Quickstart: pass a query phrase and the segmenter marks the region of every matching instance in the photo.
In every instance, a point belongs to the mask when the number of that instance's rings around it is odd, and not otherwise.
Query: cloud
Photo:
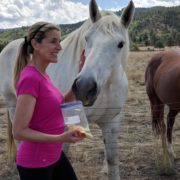
[[[134,0],[135,6],[138,7],[146,7],[161,6],[166,6],[164,7],[175,6],[180,5],[180,0],[142,0],[144,1],[140,0]]]
[[[84,4],[78,1],[68,0],[10,0],[12,1],[6,0],[0,0],[0,28],[11,28],[25,26],[29,26],[38,21],[46,21],[51,22],[57,24],[62,24],[75,23],[87,19],[89,15],[88,10],[88,4]],[[180,0],[133,0],[135,4],[135,7],[142,7],[163,6],[167,6],[180,5]],[[118,1],[103,1],[105,7],[110,6],[109,10],[115,11],[120,10],[125,6],[118,5],[122,2]],[[103,7],[103,4],[99,4],[99,6]],[[85,1],[80,0],[83,2]]]
[[[80,3],[75,3],[71,1],[65,0],[30,0],[32,1],[26,0],[13,0],[9,2],[9,0],[1,0],[0,5],[0,28],[12,28],[20,26],[28,26],[38,21],[46,21],[51,22],[56,24],[71,23],[79,22],[88,18],[88,5],[85,5],[79,2]]]
[[[168,7],[180,5],[180,0],[133,0],[134,3],[136,8],[141,7],[148,8],[146,7],[162,6]],[[109,8],[109,10],[114,11],[118,11],[122,9],[123,8],[125,7],[123,6],[118,6],[118,4],[116,1],[116,6],[113,6],[116,8]],[[128,2],[127,3],[128,5]]]

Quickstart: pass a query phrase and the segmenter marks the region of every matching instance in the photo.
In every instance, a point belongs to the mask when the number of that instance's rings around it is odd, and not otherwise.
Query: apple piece
[[[93,136],[89,130],[87,130],[81,126],[77,125],[70,125],[67,127],[71,130],[73,130],[77,131],[77,132],[78,137],[82,137],[84,134],[86,138],[92,139],[93,137]]]

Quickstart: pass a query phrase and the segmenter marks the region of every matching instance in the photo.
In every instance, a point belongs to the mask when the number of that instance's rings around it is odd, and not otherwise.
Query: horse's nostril
[[[77,86],[76,85],[77,79],[75,79],[73,83],[72,88],[73,93],[77,92]]]
[[[83,81],[82,82],[80,78],[76,78],[74,81],[74,82],[72,86],[72,90],[74,93],[79,91],[83,89],[83,84],[84,86]]]
[[[95,81],[91,87],[91,90],[90,88],[87,94],[87,98],[90,97],[95,96],[93,95],[97,94],[97,83],[96,85]]]

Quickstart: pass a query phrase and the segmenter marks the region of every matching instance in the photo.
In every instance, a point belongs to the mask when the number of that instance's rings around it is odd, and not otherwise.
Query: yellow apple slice
[[[81,126],[77,125],[69,125],[68,127],[69,129],[75,131],[73,130],[78,131],[79,131],[83,134],[85,134],[85,137],[91,139],[93,138],[93,136],[90,131],[86,129]]]

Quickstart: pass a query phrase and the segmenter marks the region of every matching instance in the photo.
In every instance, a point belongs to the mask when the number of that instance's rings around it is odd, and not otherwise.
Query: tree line
[[[175,6],[177,7],[157,7],[137,10],[135,15],[134,20],[130,28],[129,32],[132,44],[136,45],[160,47],[160,48],[166,46],[180,46],[180,6]]]
[[[134,19],[130,26],[129,31],[131,50],[137,50],[139,46],[152,46],[160,48],[167,46],[180,46],[180,6],[175,6],[173,7],[164,7],[142,8],[136,8]],[[25,36],[27,31],[28,27],[23,27],[19,28],[0,30],[0,52],[6,44],[15,39]],[[65,38],[68,34],[76,29],[81,26],[83,22],[78,22],[80,23],[60,25],[62,32],[62,37]],[[121,15],[122,11],[123,10],[116,12],[117,15]]]

